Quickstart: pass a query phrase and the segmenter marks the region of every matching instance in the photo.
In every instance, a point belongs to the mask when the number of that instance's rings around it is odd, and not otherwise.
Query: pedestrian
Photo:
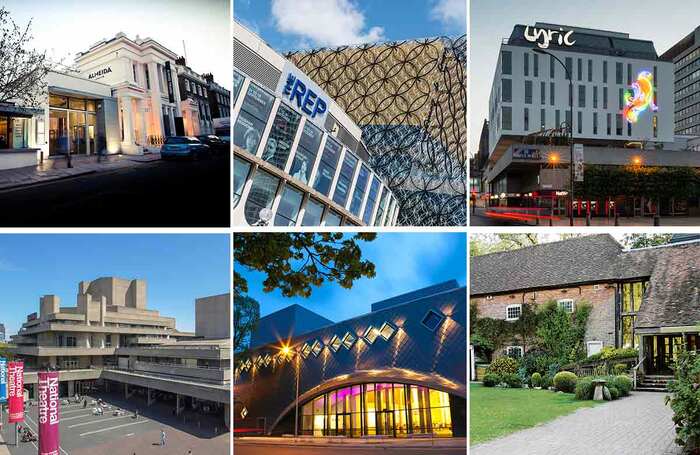
[[[163,446],[163,448],[166,444],[166,435],[164,431],[164,430],[161,429],[161,446]]]

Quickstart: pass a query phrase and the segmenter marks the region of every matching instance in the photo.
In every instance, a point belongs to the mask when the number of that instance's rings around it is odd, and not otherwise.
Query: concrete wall
[[[36,166],[37,162],[37,154],[36,150],[24,150],[20,151],[11,151],[13,152],[3,151],[0,155],[0,170],[18,168],[30,166]]]
[[[216,339],[230,338],[230,330],[232,322],[231,315],[231,304],[230,293],[198,298],[195,302],[195,317],[196,321],[195,332],[196,336],[200,337]]]

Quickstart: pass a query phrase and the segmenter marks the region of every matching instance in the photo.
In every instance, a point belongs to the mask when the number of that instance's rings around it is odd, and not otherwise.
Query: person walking
[[[160,444],[163,448],[166,444],[166,435],[163,429],[161,429],[161,444]]]

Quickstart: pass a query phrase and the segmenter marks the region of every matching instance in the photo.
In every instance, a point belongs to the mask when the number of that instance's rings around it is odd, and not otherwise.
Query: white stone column
[[[130,148],[133,144],[133,122],[132,113],[131,96],[121,96],[122,112],[123,140],[123,144]]]
[[[151,91],[151,96],[152,114],[156,123],[156,125],[159,129],[157,134],[161,136],[165,136],[164,124],[162,112],[161,91],[159,85],[159,81],[162,77],[162,73],[160,72],[156,62],[152,62],[148,64],[149,72],[152,76]],[[167,84],[167,81],[163,80],[163,84]]]

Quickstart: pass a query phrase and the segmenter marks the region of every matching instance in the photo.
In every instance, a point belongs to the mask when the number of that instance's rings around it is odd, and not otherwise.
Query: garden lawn
[[[546,390],[499,388],[495,387],[489,388],[479,384],[470,384],[470,419],[469,423],[470,445],[474,445],[547,422],[556,418],[573,412],[578,409],[596,406],[599,402],[575,400],[574,394],[557,393]]]

